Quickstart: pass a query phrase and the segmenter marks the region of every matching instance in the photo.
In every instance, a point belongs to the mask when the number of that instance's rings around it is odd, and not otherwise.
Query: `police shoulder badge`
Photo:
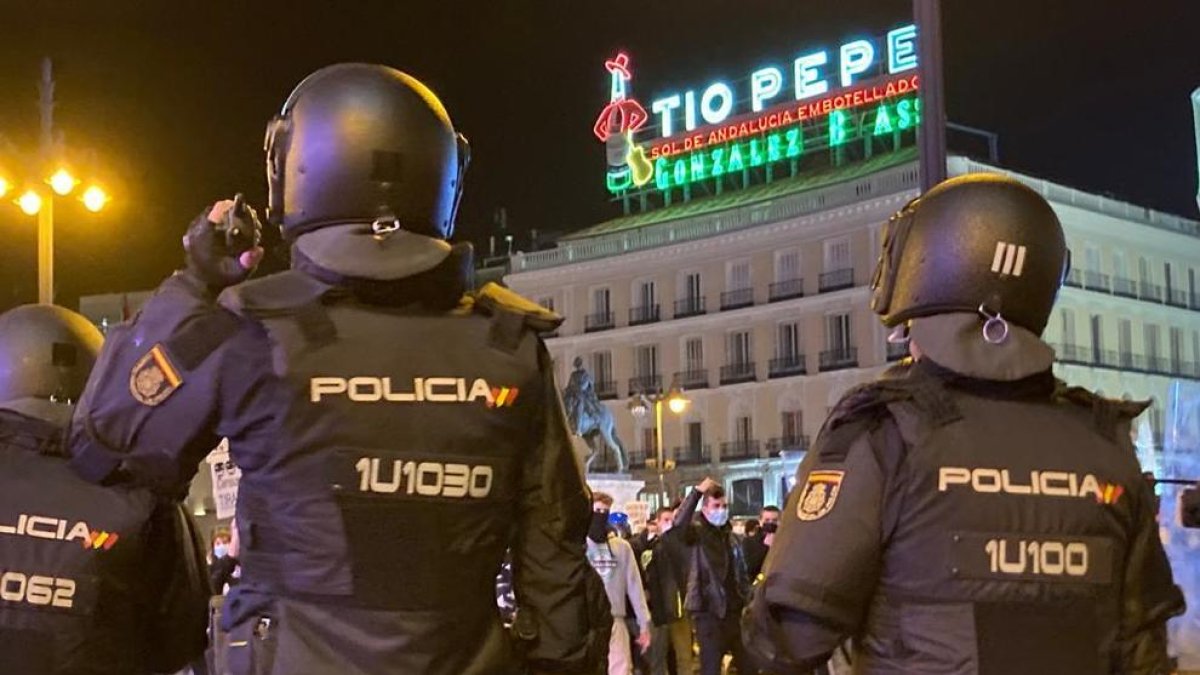
[[[808,476],[797,507],[797,517],[803,521],[812,521],[822,518],[832,510],[836,502],[844,475],[844,471],[835,471],[823,470],[821,471],[812,471]]]
[[[163,402],[184,382],[161,344],[156,344],[150,351],[138,360],[131,371],[130,380],[130,391],[135,400],[144,405],[155,406]]]

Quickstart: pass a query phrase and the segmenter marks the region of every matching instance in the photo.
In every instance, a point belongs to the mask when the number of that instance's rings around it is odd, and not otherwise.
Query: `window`
[[[845,354],[849,352],[852,346],[851,335],[851,317],[849,313],[844,313],[826,316],[826,344],[829,351]]]
[[[1100,362],[1101,356],[1104,348],[1103,335],[1103,317],[1097,314],[1093,314],[1090,320],[1091,338],[1091,342],[1093,350],[1093,358],[1096,362]]]
[[[592,313],[598,315],[606,315],[611,312],[610,293],[610,289],[606,287],[594,289],[592,293]]]
[[[635,302],[635,306],[643,308],[651,308],[657,304],[656,285],[654,281],[644,281],[637,284]]]
[[[551,311],[555,311],[555,302],[553,296],[546,296],[539,299],[539,304],[546,309]]]
[[[803,434],[802,423],[802,411],[798,410],[790,410],[781,412],[781,434],[785,446],[797,445]]]
[[[1166,299],[1169,303],[1171,292],[1174,287],[1172,276],[1172,270],[1170,262],[1164,262],[1164,284],[1166,291]]]
[[[656,457],[657,453],[656,443],[657,439],[656,427],[652,425],[641,428],[641,448],[646,458],[652,457]]]
[[[1095,272],[1101,271],[1100,253],[1099,249],[1093,245],[1088,244],[1085,249],[1085,270]]]
[[[727,267],[727,280],[726,287],[728,291],[735,291],[749,289],[751,288],[751,280],[750,265],[749,261],[742,260],[729,263]]]
[[[850,240],[849,237],[842,237],[837,239],[828,240],[824,242],[824,271],[829,272],[851,268]]]
[[[694,450],[699,451],[703,444],[703,426],[702,422],[697,421],[688,423],[686,429],[687,447]]]
[[[1122,252],[1114,252],[1113,260],[1114,266],[1114,276],[1123,279],[1129,279],[1129,274],[1125,257]]]
[[[726,344],[726,361],[728,365],[735,366],[745,366],[753,361],[751,338],[751,333],[748,331],[737,331],[727,335]]]
[[[1197,367],[1200,367],[1200,331],[1192,330],[1193,361],[1197,364]]]
[[[702,338],[696,337],[685,339],[684,348],[684,371],[691,373],[703,370],[704,366],[703,349],[703,342]]]
[[[1188,283],[1189,300],[1192,306],[1196,306],[1196,291],[1195,272],[1194,268],[1189,268],[1188,273]]]
[[[602,389],[613,381],[612,362],[612,355],[610,351],[599,351],[593,353],[591,357],[592,375],[598,389]]]
[[[796,361],[801,354],[800,327],[799,322],[788,322],[778,324],[776,346],[776,358],[788,363]]]
[[[762,479],[754,478],[734,480],[731,487],[730,514],[736,516],[758,516],[764,504],[763,485]]]
[[[1160,342],[1159,325],[1148,323],[1144,325],[1144,335],[1143,333],[1145,354],[1150,361],[1157,359],[1160,353]]]
[[[753,437],[753,431],[752,418],[749,416],[740,416],[734,419],[733,432],[733,440],[740,445],[744,445],[750,442]]]
[[[635,359],[635,371],[639,377],[650,377],[659,375],[658,347],[655,343],[650,345],[641,345],[636,348]]]
[[[1146,258],[1139,258],[1139,281],[1143,284],[1149,284],[1153,281],[1151,268],[1149,262]]]
[[[1075,321],[1074,311],[1064,307],[1060,312],[1061,322],[1061,342],[1067,346],[1073,346],[1076,344]]]
[[[1182,329],[1175,327],[1171,327],[1169,333],[1169,346],[1172,371],[1180,372],[1184,358],[1183,343],[1182,345],[1183,333]]]
[[[793,281],[800,278],[800,255],[798,251],[794,250],[782,251],[776,254],[775,263],[775,281],[780,282]]]
[[[1118,319],[1118,350],[1123,361],[1132,351],[1132,327],[1129,319]]]
[[[701,283],[701,276],[699,272],[693,272],[685,274],[681,288],[680,298],[686,300],[694,301],[702,296]]]

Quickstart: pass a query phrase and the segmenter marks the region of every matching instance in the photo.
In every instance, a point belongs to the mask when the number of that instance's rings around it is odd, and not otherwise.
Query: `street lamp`
[[[665,482],[666,463],[664,459],[663,420],[663,404],[673,413],[679,415],[686,411],[691,402],[684,394],[683,388],[679,384],[678,379],[673,379],[670,388],[665,394],[657,393],[648,396],[643,393],[637,393],[632,396],[628,404],[628,410],[639,421],[644,419],[652,405],[655,416],[656,467],[659,480],[660,507],[665,506],[668,498]]]

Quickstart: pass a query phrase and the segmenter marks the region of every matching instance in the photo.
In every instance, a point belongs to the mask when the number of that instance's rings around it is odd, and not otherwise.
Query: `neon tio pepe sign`
[[[629,56],[622,53],[605,63],[611,79],[610,101],[595,122],[594,133],[608,148],[607,186],[611,193],[626,193],[637,189],[663,190],[789,160],[794,174],[797,160],[806,152],[820,148],[836,148],[854,140],[890,137],[897,148],[904,133],[913,131],[919,123],[916,26],[908,25],[893,29],[880,38],[851,40],[835,50],[820,49],[802,54],[785,66],[773,65],[761,68],[736,83],[720,80],[698,88],[667,93],[651,102],[649,114],[630,94],[631,69]]]

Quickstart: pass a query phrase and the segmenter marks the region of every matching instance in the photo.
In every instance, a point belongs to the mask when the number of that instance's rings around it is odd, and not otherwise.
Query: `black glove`
[[[193,220],[183,239],[186,261],[189,272],[215,291],[240,283],[251,275],[260,256],[253,256],[254,266],[244,268],[239,260],[240,255],[257,247],[261,239],[261,225],[253,208],[245,204],[240,194],[234,199],[234,204],[218,222],[209,219],[213,208],[208,209]]]

